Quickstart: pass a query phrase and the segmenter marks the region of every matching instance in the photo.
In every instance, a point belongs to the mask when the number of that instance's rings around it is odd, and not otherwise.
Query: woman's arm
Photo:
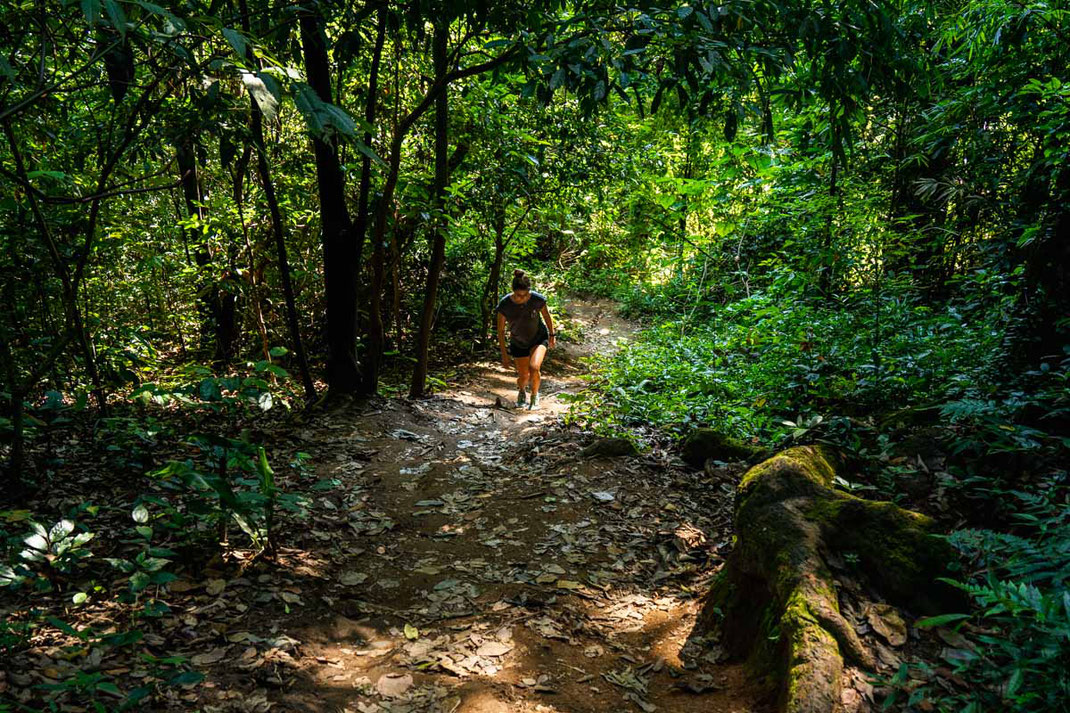
[[[498,313],[497,316],[497,329],[498,339],[501,355],[501,360],[504,367],[508,368],[510,364],[508,350],[507,352],[505,337],[505,326],[506,322],[504,314]]]
[[[541,310],[541,313],[546,324],[549,335],[549,347],[553,349],[556,345],[556,332],[548,306],[544,305]]]

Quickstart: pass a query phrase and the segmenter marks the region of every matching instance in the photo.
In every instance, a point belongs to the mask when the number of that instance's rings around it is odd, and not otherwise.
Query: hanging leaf
[[[249,45],[245,37],[239,32],[231,28],[223,28],[222,33],[237,55],[243,62],[247,57]]]
[[[270,120],[274,118],[277,112],[279,101],[277,88],[278,84],[270,75],[258,74],[243,71],[241,75],[244,85],[265,117]],[[274,92],[266,79],[269,78],[276,90]]]

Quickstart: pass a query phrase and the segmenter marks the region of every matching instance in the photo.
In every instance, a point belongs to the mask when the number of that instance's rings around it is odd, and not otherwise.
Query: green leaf
[[[170,564],[169,560],[164,558],[148,557],[141,562],[141,568],[148,572],[155,572]]]
[[[147,573],[139,571],[131,575],[129,582],[132,591],[137,592],[141,591],[151,583],[149,575]]]
[[[0,55],[0,73],[12,83],[16,82],[17,76],[14,69],[9,62],[4,56]]]
[[[222,33],[235,52],[242,61],[246,59],[248,51],[248,43],[243,34],[231,28],[223,28]]]
[[[84,641],[88,638],[88,630],[80,631],[76,630],[69,624],[61,620],[54,616],[49,616],[45,618],[50,624],[64,633]]]
[[[260,477],[262,492],[269,497],[273,497],[277,491],[274,478],[274,473],[268,462],[265,449],[261,446],[258,451],[258,470]]]
[[[98,24],[101,18],[101,0],[81,0],[81,7],[87,23],[92,26]]]
[[[916,627],[924,629],[944,626],[951,623],[971,618],[969,614],[943,614],[918,620],[915,624]]]
[[[186,685],[192,685],[197,684],[203,681],[205,677],[201,672],[195,671],[186,671],[175,676],[168,681],[168,684],[177,686]]]
[[[60,171],[48,170],[35,170],[27,172],[27,177],[32,179],[39,178],[46,178],[58,181],[64,180],[68,178],[67,174]]]
[[[104,681],[106,682],[101,682],[96,685],[96,689],[103,692],[108,693],[117,697],[123,697],[123,694],[119,688],[112,682]]]
[[[275,79],[268,74],[262,73],[255,74],[243,71],[241,75],[244,84],[259,109],[268,120],[273,119],[277,114],[281,93],[281,89]]]
[[[127,26],[127,20],[124,12],[122,8],[116,0],[104,0],[104,6],[111,25],[119,32],[122,37],[125,37]]]

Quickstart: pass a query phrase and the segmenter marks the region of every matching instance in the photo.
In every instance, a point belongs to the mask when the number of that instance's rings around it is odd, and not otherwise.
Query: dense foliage
[[[131,524],[140,554],[111,564],[130,578],[126,597],[159,614],[146,588],[163,582],[176,550],[153,543],[162,529],[192,546],[236,523],[251,545],[270,552],[276,508],[300,518],[302,498],[281,492],[249,424],[320,399],[404,391],[416,397],[443,383],[440,370],[486,349],[492,311],[513,263],[532,268],[542,284],[613,297],[648,327],[630,348],[602,361],[569,418],[603,432],[679,435],[696,423],[769,446],[821,439],[842,446],[866,464],[854,486],[920,505],[919,480],[936,503],[966,555],[995,564],[966,571],[962,582],[990,630],[989,653],[961,662],[963,672],[985,671],[974,698],[923,691],[944,708],[1045,710],[1067,692],[1066,462],[1070,433],[1070,12],[1058,3],[981,0],[812,3],[786,0],[617,5],[609,3],[338,2],[23,0],[0,9],[0,293],[7,308],[0,318],[0,451],[4,491],[23,505],[52,478],[64,439],[83,438],[119,472],[147,478]],[[53,522],[15,507],[3,512],[9,564],[0,569],[0,584],[27,589],[69,586],[94,543],[80,513],[53,513]],[[158,661],[161,681],[192,682],[176,661]],[[0,650],[19,646],[26,631],[1,623]],[[105,680],[70,683],[110,695]]]

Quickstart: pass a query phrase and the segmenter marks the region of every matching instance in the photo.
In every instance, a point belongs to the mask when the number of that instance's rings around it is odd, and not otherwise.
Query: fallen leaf
[[[228,649],[221,647],[208,652],[195,655],[191,658],[191,663],[195,666],[205,666],[215,664],[223,660]]]
[[[389,698],[395,698],[403,696],[413,684],[413,677],[409,674],[403,674],[389,673],[381,676],[376,683],[376,688],[380,695]]]
[[[205,586],[207,594],[214,596],[220,595],[226,586],[226,580],[222,579],[212,579],[207,581]]]
[[[864,613],[871,627],[892,646],[900,646],[907,641],[907,627],[898,610],[887,604],[867,604],[864,609]]]
[[[503,656],[513,649],[513,645],[495,641],[486,641],[477,649],[476,654],[483,657],[498,657]]]
[[[368,578],[368,574],[360,572],[346,572],[339,577],[339,581],[342,585],[349,586],[357,586],[364,583]]]

